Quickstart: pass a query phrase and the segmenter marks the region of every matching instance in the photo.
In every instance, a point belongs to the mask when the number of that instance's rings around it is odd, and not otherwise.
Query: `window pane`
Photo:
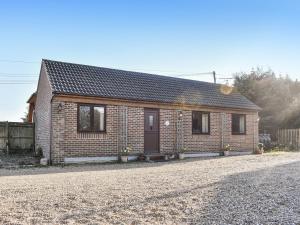
[[[88,106],[80,106],[79,109],[80,113],[79,118],[79,130],[84,131],[90,131],[91,129],[91,122],[90,107]]]
[[[152,127],[153,127],[154,118],[153,115],[150,115],[149,118],[149,126]]]
[[[208,133],[209,131],[208,126],[209,128],[208,120],[209,116],[210,115],[206,113],[202,113],[202,133]]]
[[[232,133],[239,134],[244,134],[245,132],[245,115],[233,114],[232,115]]]
[[[235,133],[239,133],[239,116],[235,114],[233,114],[232,117],[232,132]]]
[[[94,107],[94,130],[97,131],[104,131],[104,111],[105,113],[104,107]]]
[[[245,133],[245,116],[244,115],[240,115],[239,122],[239,132],[241,133]]]
[[[200,133],[201,131],[201,121],[202,121],[201,117],[201,113],[199,112],[192,112],[192,131],[195,133]]]

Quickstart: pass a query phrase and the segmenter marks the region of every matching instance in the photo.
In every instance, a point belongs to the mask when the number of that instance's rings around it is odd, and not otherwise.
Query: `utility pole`
[[[212,73],[213,75],[214,82],[216,85],[216,72],[214,70]]]

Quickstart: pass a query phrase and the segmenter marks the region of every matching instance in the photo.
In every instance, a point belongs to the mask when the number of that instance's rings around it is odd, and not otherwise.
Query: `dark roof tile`
[[[170,103],[181,103],[202,105],[218,107],[225,107],[258,110],[261,109],[239,93],[235,91],[227,95],[220,92],[220,85],[211,83],[171,77],[144,73],[127,71],[91,66],[69,63],[47,60],[43,60],[49,77],[52,88],[54,93],[83,95],[86,96],[94,96],[132,100],[137,100]]]

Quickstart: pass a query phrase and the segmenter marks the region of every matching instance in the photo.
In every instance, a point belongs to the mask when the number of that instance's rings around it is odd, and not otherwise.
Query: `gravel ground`
[[[192,159],[181,161],[154,163],[141,163],[119,164],[58,167],[9,170],[0,168],[0,224],[300,224],[300,153],[281,153],[276,154],[255,155],[201,159]]]

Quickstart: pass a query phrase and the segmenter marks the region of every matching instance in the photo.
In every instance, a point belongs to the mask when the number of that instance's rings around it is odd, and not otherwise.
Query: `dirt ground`
[[[191,159],[180,161],[153,163],[139,163],[77,166],[17,169],[0,169],[0,224],[300,224],[300,153],[269,153],[271,154],[197,159]]]

